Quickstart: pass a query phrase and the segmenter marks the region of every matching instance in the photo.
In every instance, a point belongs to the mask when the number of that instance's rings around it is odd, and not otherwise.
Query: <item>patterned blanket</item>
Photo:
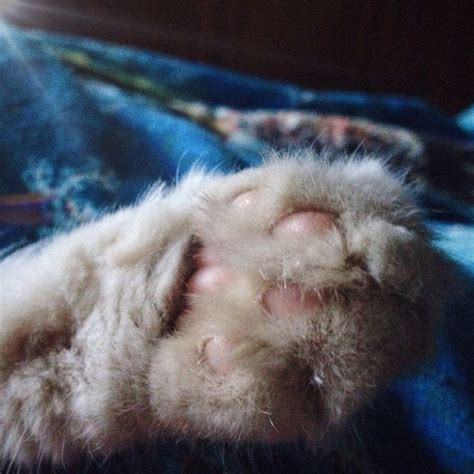
[[[243,75],[200,64],[194,64],[136,49],[120,47],[88,40],[15,29],[0,22],[0,255],[5,255],[22,246],[93,218],[105,211],[134,202],[155,180],[175,181],[197,163],[206,168],[231,172],[259,163],[266,147],[289,149],[308,145],[318,149],[334,149],[349,155],[357,151],[384,153],[391,166],[407,174],[407,179],[425,186],[419,202],[426,212],[426,222],[434,232],[436,244],[458,262],[463,284],[458,294],[454,295],[439,335],[436,355],[423,367],[393,384],[362,414],[353,429],[357,441],[343,460],[338,452],[323,456],[291,447],[267,448],[260,445],[238,449],[219,445],[179,443],[159,444],[152,458],[137,451],[117,456],[102,466],[91,461],[80,470],[90,472],[308,472],[470,472],[474,472],[474,156],[473,109],[455,120],[415,98],[336,92],[319,92]]]

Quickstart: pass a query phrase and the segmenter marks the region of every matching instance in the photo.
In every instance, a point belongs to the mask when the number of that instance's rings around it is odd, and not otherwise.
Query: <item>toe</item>
[[[213,248],[208,246],[203,246],[195,256],[195,261],[196,265],[200,268],[205,267],[217,267],[219,264],[219,260],[217,252]]]
[[[278,318],[286,318],[295,315],[314,312],[318,307],[327,302],[327,298],[324,291],[318,292],[313,292],[305,291],[298,283],[290,283],[283,287],[276,287],[272,288],[266,292],[263,298],[263,305],[270,314]]]
[[[222,336],[214,336],[208,340],[204,348],[204,356],[205,360],[212,371],[219,375],[227,375],[233,370],[232,351],[232,346],[226,338]]]
[[[332,216],[328,213],[317,211],[303,211],[291,214],[283,218],[276,224],[272,230],[273,235],[287,235],[289,234],[305,236],[325,233],[331,230],[334,226],[334,222]]]
[[[194,274],[189,281],[188,286],[188,290],[190,293],[194,293],[211,291],[226,285],[232,280],[231,275],[228,270],[222,267],[214,266],[216,267],[206,267],[202,268],[195,273]]]
[[[246,209],[248,208],[256,202],[257,198],[257,191],[253,190],[248,191],[244,192],[236,197],[233,201],[233,206],[240,209]]]

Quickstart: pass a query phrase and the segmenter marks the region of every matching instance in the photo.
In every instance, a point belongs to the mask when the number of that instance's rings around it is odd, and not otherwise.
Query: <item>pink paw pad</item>
[[[216,266],[211,266],[209,267],[204,267],[195,272],[188,283],[188,291],[191,293],[206,292],[214,290],[226,285],[232,280],[232,276],[225,268]]]
[[[320,307],[328,302],[330,295],[328,290],[323,289],[317,292],[307,291],[300,285],[292,282],[284,286],[276,286],[267,290],[262,299],[262,306],[272,317],[284,319],[296,316],[313,313]],[[203,246],[194,257],[197,269],[188,282],[188,294],[205,293],[218,290],[235,282],[235,278],[230,269],[221,265],[218,253],[211,246]],[[329,231],[334,228],[333,215],[323,212],[310,210],[294,212],[280,219],[269,232],[275,236],[285,236],[294,235],[298,236],[319,235]],[[202,355],[202,361],[206,363],[210,371],[221,376],[226,376],[233,372],[235,363],[232,354],[234,346],[227,338],[221,335],[216,335],[208,337],[204,344]],[[247,209],[254,205],[258,198],[258,191],[250,190],[240,194],[232,202],[232,206],[239,209]],[[189,319],[193,312],[191,307],[183,316]]]
[[[333,217],[328,213],[317,211],[303,211],[293,213],[280,219],[271,231],[274,236],[283,236],[291,234],[303,236],[323,234],[333,229],[334,225]]]
[[[305,291],[298,283],[290,283],[283,287],[276,287],[272,288],[265,293],[262,301],[265,308],[271,315],[277,318],[288,318],[297,315],[314,312],[319,307],[327,303],[329,298],[329,291],[324,289],[318,292]]]
[[[242,193],[235,198],[232,203],[233,206],[239,209],[246,209],[253,205],[257,199],[258,195],[258,192],[254,190],[250,190]]]
[[[211,370],[218,375],[229,375],[233,369],[232,350],[232,346],[226,338],[222,336],[214,336],[206,342],[204,349],[204,358]]]

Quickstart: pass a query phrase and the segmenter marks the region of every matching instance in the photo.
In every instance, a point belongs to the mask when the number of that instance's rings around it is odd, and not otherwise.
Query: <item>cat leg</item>
[[[179,300],[173,297],[180,289],[189,267],[187,256],[194,243],[189,224],[195,205],[193,200],[210,178],[196,171],[181,183],[177,189],[168,191],[160,187],[152,191],[138,205],[118,211],[79,228],[18,252],[0,263],[0,460],[5,463],[16,462],[30,467],[41,460],[60,464],[88,452],[106,455],[124,445],[132,444],[147,429],[140,420],[148,407],[146,386],[142,381],[154,343],[163,336],[168,319],[179,310]]]
[[[195,172],[169,194],[161,191],[137,205],[55,239],[34,256],[25,254],[20,266],[12,259],[2,274],[0,323],[6,328],[1,337],[0,457],[30,465],[43,459],[59,463],[90,452],[106,456],[119,449],[167,434],[237,441],[277,441],[303,437],[323,442],[384,384],[427,353],[444,298],[441,284],[446,273],[444,260],[432,250],[405,189],[375,160],[330,163],[309,158],[274,160],[259,168],[226,177],[207,177]]]
[[[332,163],[303,159],[283,160],[275,159],[260,168],[222,179],[209,187],[199,213],[194,218],[195,233],[202,246],[196,257],[198,267],[188,286],[188,307],[177,320],[174,331],[158,343],[149,374],[152,408],[160,425],[173,433],[233,441],[274,441],[301,438],[322,443],[343,427],[352,414],[384,385],[430,352],[434,326],[439,319],[445,295],[446,262],[428,244],[426,232],[417,217],[415,208],[402,184],[375,159]]]

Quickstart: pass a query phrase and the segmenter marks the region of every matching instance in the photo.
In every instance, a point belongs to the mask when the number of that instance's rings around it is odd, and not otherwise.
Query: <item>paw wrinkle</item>
[[[170,292],[166,302],[165,302],[166,326],[163,333],[169,334],[174,331],[180,318],[189,311],[189,304],[186,294],[187,287],[191,278],[199,267],[196,261],[196,257],[204,248],[201,242],[194,240],[191,244],[182,258],[182,262],[177,280]]]

